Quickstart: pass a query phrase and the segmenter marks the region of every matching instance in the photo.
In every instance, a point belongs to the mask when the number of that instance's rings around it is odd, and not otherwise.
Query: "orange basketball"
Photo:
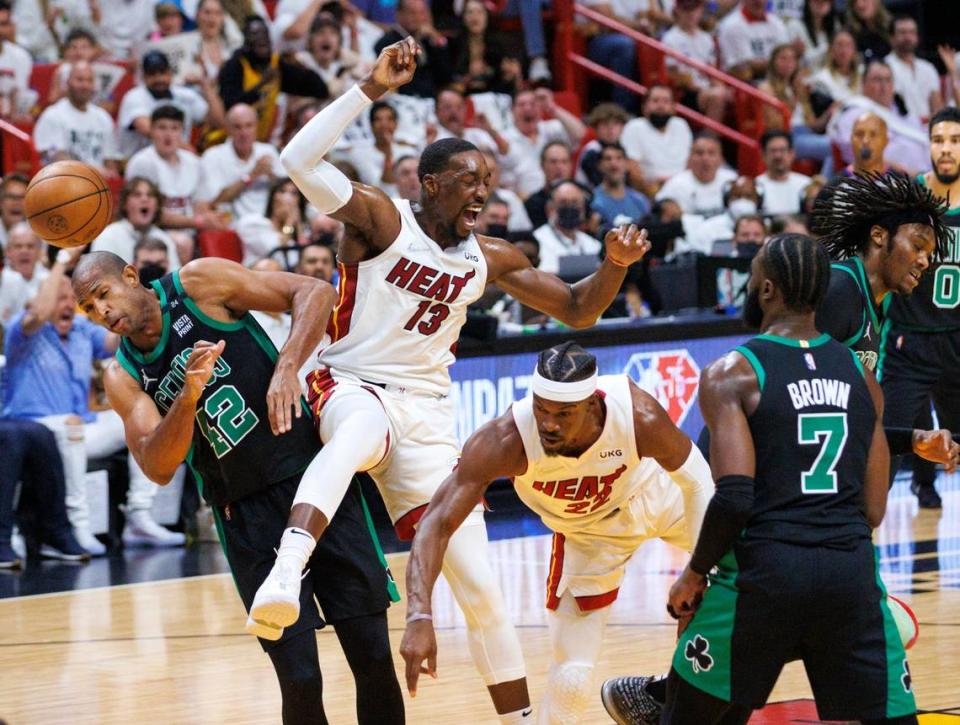
[[[112,220],[112,199],[110,190],[100,174],[92,167],[79,161],[65,160],[48,165],[34,176],[27,188],[24,207],[27,220],[36,234],[49,243],[59,247],[68,248],[87,245],[94,240]]]

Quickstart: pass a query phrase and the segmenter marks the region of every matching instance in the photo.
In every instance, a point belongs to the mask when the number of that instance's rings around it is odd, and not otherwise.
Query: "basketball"
[[[35,175],[27,187],[24,208],[28,222],[35,233],[49,243],[62,248],[69,248],[86,245],[93,241],[112,220],[112,199],[110,190],[100,174],[92,167],[79,161],[65,160],[48,165]]]

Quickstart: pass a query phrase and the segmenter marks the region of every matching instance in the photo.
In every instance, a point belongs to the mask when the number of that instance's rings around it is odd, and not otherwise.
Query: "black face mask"
[[[755,330],[759,330],[762,324],[763,318],[763,311],[760,305],[759,298],[759,288],[749,292],[743,308],[742,314],[744,321],[748,328]]]
[[[164,266],[152,263],[147,263],[139,269],[138,275],[141,285],[147,286],[152,282],[159,279],[167,274],[168,269]]]
[[[672,117],[672,114],[653,113],[648,116],[648,120],[656,129],[661,130],[664,128]]]
[[[584,215],[579,206],[573,205],[563,205],[556,208],[557,227],[567,230],[577,230],[584,222]]]
[[[500,238],[505,238],[508,233],[508,229],[506,225],[502,224],[488,224],[485,234],[488,236]]]
[[[737,256],[743,258],[752,259],[759,252],[763,245],[759,243],[737,243],[736,248]]]

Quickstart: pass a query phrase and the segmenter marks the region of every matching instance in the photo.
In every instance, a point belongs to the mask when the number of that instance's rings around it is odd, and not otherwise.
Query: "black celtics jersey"
[[[270,429],[266,398],[277,355],[276,348],[249,313],[237,322],[225,323],[207,317],[181,287],[178,271],[152,283],[162,308],[163,326],[160,340],[156,348],[147,352],[138,350],[124,337],[117,353],[117,360],[155,402],[162,416],[167,413],[183,386],[185,366],[196,342],[225,340],[225,348],[198,403],[192,443],[187,460],[198,479],[204,496],[212,505],[220,506],[249,495],[299,473],[308,465],[321,446],[308,413],[293,419],[293,430],[275,437]]]
[[[754,508],[744,534],[746,538],[775,540],[788,543],[845,548],[872,534],[861,509],[867,460],[876,421],[875,408],[860,364],[854,353],[825,334],[811,341],[801,341],[761,334],[736,349],[753,365],[761,392],[759,405],[749,419],[756,457]]]
[[[923,276],[912,294],[907,296],[892,295],[887,312],[890,322],[898,328],[921,331],[940,331],[960,329],[960,208],[952,208],[943,219],[950,232],[944,243],[945,252],[942,260],[933,263]],[[926,185],[924,174],[916,178],[921,185]]]
[[[882,318],[882,310],[875,302],[862,262],[858,257],[831,264],[831,275],[828,291],[817,313],[816,320],[817,328],[854,351],[865,368],[875,372],[879,356]]]

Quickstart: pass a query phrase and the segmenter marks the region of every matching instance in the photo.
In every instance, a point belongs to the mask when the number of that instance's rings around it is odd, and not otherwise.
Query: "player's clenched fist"
[[[635,224],[631,224],[612,229],[604,237],[606,257],[619,266],[626,267],[640,260],[652,248],[647,238],[647,229],[639,229]]]
[[[378,57],[374,66],[367,77],[360,86],[367,96],[374,100],[389,91],[407,84],[413,79],[417,64],[416,58],[421,49],[413,37],[408,37],[384,48]]]

